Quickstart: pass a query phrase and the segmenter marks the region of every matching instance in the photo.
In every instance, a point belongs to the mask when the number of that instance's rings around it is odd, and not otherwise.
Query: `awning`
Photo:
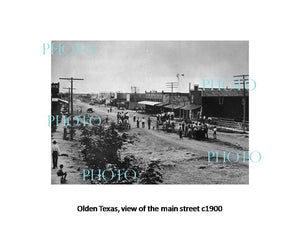
[[[174,109],[178,109],[182,107],[183,107],[183,105],[172,104],[164,106],[164,108]]]
[[[138,104],[147,105],[154,106],[162,102],[145,101],[140,101],[142,102],[138,102]]]
[[[68,104],[68,101],[62,99],[56,98],[52,98],[51,101],[54,102],[62,102]]]
[[[68,104],[68,101],[61,99],[59,99],[57,100],[66,104]]]
[[[161,103],[160,103],[154,106],[160,107],[164,106],[169,104],[170,103],[163,102]]]
[[[187,105],[180,109],[187,110],[194,110],[202,107],[200,106],[202,105],[195,105],[191,104],[193,105]]]

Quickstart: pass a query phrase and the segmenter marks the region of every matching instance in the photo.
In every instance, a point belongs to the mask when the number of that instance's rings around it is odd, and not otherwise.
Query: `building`
[[[181,93],[177,92],[173,93],[169,92],[155,92],[149,91],[151,92],[145,92],[145,100],[138,102],[139,105],[143,105],[144,108],[146,112],[153,113],[172,112],[170,111],[174,112],[175,116],[180,117],[180,111],[179,109],[189,103],[189,94],[187,93]]]
[[[59,82],[57,83],[51,83],[51,114],[54,115],[59,115],[61,111],[61,107],[63,103],[67,105],[68,105],[68,101],[62,99],[63,96],[64,95],[59,92],[60,83]]]
[[[182,118],[187,119],[198,120],[202,112],[202,92],[199,90],[198,85],[195,85],[193,90],[190,90],[189,95],[189,104],[187,104],[184,106],[180,108],[180,114]]]
[[[231,89],[219,89],[217,88],[212,90],[210,89],[205,89],[205,91],[202,91],[202,108],[203,106],[202,115],[213,117],[217,117],[230,118],[240,122],[243,121],[244,107],[245,102],[245,120],[249,122],[249,91],[245,90]]]
[[[174,112],[175,116],[180,118],[196,120],[201,117],[199,116],[229,118],[238,121],[242,121],[244,113],[244,101],[245,103],[245,118],[248,122],[249,114],[249,91],[247,90],[229,89],[220,89],[216,88],[212,90],[208,89],[203,90],[196,85],[194,85],[194,89],[190,89],[189,93],[172,92],[159,92],[153,91],[142,93],[117,93],[117,104],[131,110],[138,109],[142,109],[149,113],[155,114],[165,112]]]

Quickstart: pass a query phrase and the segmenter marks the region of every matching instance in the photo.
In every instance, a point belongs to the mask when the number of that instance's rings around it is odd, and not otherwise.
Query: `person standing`
[[[205,134],[205,138],[208,139],[208,126],[205,122],[204,126]]]
[[[181,140],[182,138],[183,131],[181,126],[180,125],[178,133],[180,138]]]
[[[188,128],[188,136],[190,140],[192,137],[192,125],[190,124]]]
[[[140,120],[139,122],[139,117],[137,117],[137,122],[136,120],[137,126],[137,128],[139,128],[139,124]]]
[[[137,121],[136,120],[136,114],[133,114],[133,122]]]
[[[142,119],[142,128],[145,128],[145,120],[143,116]]]
[[[184,133],[185,129],[185,122],[183,120],[181,126],[182,126],[182,130]]]
[[[149,116],[148,119],[148,129],[151,129],[151,120]]]
[[[68,128],[64,127],[63,132],[63,139],[66,140],[67,140],[67,129]]]
[[[52,153],[53,169],[57,168],[57,164],[59,153],[60,149],[59,151],[59,146],[58,146],[56,141],[54,139],[53,144],[51,148]]]
[[[213,136],[215,140],[217,136],[217,128],[218,127],[214,126],[213,131]]]
[[[205,129],[204,124],[201,124],[200,129],[200,140],[204,140],[205,138]]]

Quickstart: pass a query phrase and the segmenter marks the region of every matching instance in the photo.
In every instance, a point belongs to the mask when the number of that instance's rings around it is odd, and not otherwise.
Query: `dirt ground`
[[[212,140],[212,131],[209,130],[209,140],[201,141],[186,138],[180,139],[178,135],[174,133],[168,133],[161,130],[142,128],[136,128],[136,124],[132,120],[133,111],[128,111],[130,116],[131,130],[126,133],[133,137],[134,143],[125,143],[122,148],[121,155],[122,158],[128,155],[134,155],[139,165],[144,166],[152,160],[160,160],[160,165],[162,169],[163,179],[163,184],[249,184],[249,165],[248,160],[249,142],[248,135],[235,133],[217,133],[217,140]],[[63,132],[61,123],[57,130],[53,135],[52,139],[57,140],[62,153],[69,155],[59,157],[59,164],[64,164],[65,168],[68,173],[67,184],[81,184],[90,183],[82,181],[82,169],[87,168],[81,156],[80,144],[76,140],[78,137],[73,141],[62,140]],[[118,110],[114,107],[112,112],[108,113],[106,107],[97,105],[92,106],[75,99],[74,108],[82,107],[82,114],[86,113],[87,108],[92,107],[95,111],[94,115],[99,115],[104,121],[107,115],[110,121],[115,121]],[[240,159],[235,163],[229,162],[227,158],[225,163],[223,163],[223,154],[229,154],[231,161],[236,161],[236,156],[234,151],[239,153]],[[57,169],[52,169],[51,184],[59,184],[60,182],[56,174]],[[210,164],[208,161],[208,152],[212,152],[216,153],[218,150],[218,163],[215,158],[211,158]],[[148,117],[147,115],[136,113],[137,117]],[[155,125],[156,119],[152,118],[153,121],[152,125]],[[242,158],[244,152],[245,163]]]

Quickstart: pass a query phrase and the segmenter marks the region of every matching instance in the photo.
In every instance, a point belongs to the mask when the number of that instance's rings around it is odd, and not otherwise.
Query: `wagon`
[[[93,113],[94,112],[93,108],[88,108],[87,111],[87,113]]]

